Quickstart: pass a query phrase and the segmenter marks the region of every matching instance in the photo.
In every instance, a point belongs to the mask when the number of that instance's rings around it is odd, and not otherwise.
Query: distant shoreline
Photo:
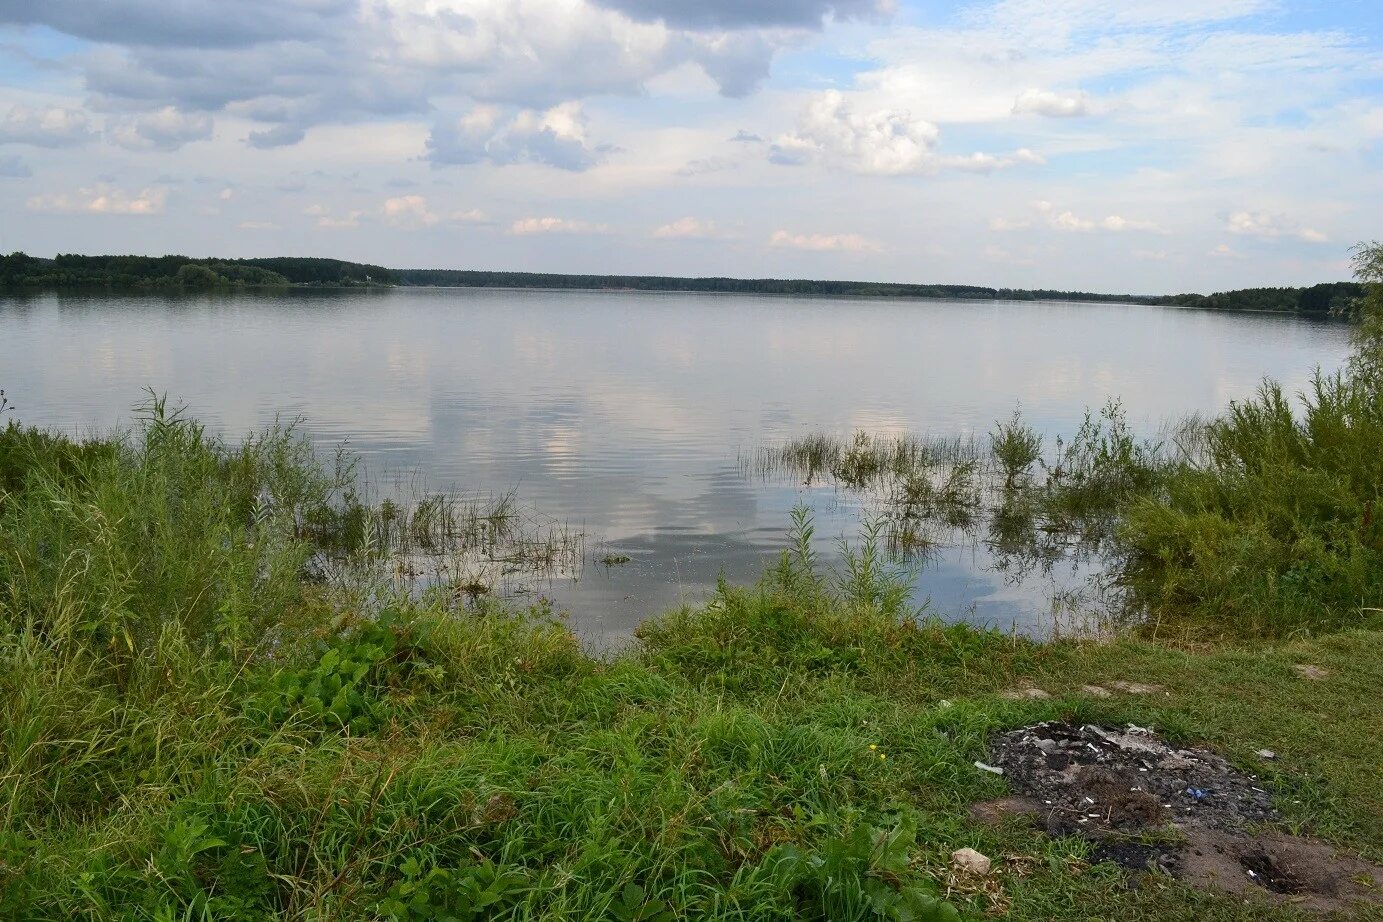
[[[32,291],[189,292],[292,289],[429,288],[482,288],[520,290],[614,291],[780,295],[881,300],[916,299],[1031,302],[1112,303],[1302,314],[1316,316],[1348,316],[1363,287],[1353,282],[1329,282],[1301,288],[1254,288],[1208,295],[1190,293],[1166,296],[957,285],[836,280],[576,274],[437,269],[397,269],[324,258],[281,257],[242,259],[63,254],[49,260],[18,253],[0,257],[0,292]]]

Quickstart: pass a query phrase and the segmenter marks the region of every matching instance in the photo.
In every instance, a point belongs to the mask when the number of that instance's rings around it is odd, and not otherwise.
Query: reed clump
[[[889,526],[887,546],[899,557],[919,557],[948,544],[984,542],[1000,568],[1021,576],[1067,561],[1094,564],[1092,578],[1118,610],[1106,614],[1149,630],[1239,636],[1281,636],[1373,623],[1383,609],[1383,284],[1383,245],[1369,244],[1356,249],[1356,272],[1366,294],[1353,308],[1359,323],[1349,364],[1335,375],[1317,372],[1306,392],[1290,398],[1276,382],[1265,381],[1254,398],[1232,404],[1217,418],[1185,420],[1156,440],[1135,434],[1118,399],[1086,415],[1073,435],[1052,439],[1051,450],[1018,413],[996,424],[984,454],[973,443],[857,433],[848,441],[819,433],[759,452],[741,466],[765,476],[789,472],[811,483],[822,478],[874,500],[876,516]]]

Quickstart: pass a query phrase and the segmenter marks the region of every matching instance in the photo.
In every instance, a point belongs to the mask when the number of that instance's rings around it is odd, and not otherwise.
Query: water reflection
[[[617,639],[650,613],[700,597],[718,577],[749,581],[784,543],[789,511],[800,501],[813,508],[824,553],[838,535],[853,533],[863,503],[826,485],[746,477],[736,459],[760,446],[819,431],[845,436],[854,431],[969,437],[984,432],[1021,402],[1026,419],[1043,432],[1071,432],[1088,406],[1120,394],[1136,428],[1147,431],[1188,412],[1209,412],[1250,393],[1265,374],[1300,388],[1314,365],[1338,367],[1348,349],[1346,327],[1286,317],[1220,314],[1118,305],[875,301],[636,293],[403,290],[172,297],[46,296],[0,300],[0,380],[29,422],[80,432],[120,425],[147,384],[186,402],[214,428],[232,435],[297,415],[324,447],[346,440],[378,484],[422,472],[429,487],[501,494],[515,489],[525,504],[587,533],[589,546],[631,557],[625,566],[585,566],[581,581],[543,586],[594,641]],[[1041,631],[1051,605],[1043,593],[1013,586],[983,542],[977,547],[934,546],[918,576],[918,591],[945,615]]]

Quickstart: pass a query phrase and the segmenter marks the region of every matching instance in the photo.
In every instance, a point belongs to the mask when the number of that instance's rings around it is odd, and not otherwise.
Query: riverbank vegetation
[[[1157,727],[1177,739],[1211,743],[1249,767],[1262,747],[1280,755],[1260,771],[1290,824],[1371,856],[1383,853],[1370,692],[1383,677],[1375,651],[1383,633],[1362,627],[1276,645],[1228,643],[1196,651],[1139,640],[1040,643],[917,619],[877,549],[865,544],[837,574],[794,550],[754,589],[723,588],[707,605],[645,624],[634,647],[613,658],[591,658],[550,611],[464,602],[440,587],[419,597],[379,582],[336,579],[312,566],[338,517],[331,477],[313,466],[289,433],[269,433],[232,448],[167,415],[150,417],[133,440],[79,445],[15,428],[3,435],[5,492],[0,504],[0,713],[0,914],[16,918],[282,918],[941,919],[995,912],[1014,918],[1289,919],[1296,914],[1203,893],[1154,874],[1132,888],[1080,838],[1049,839],[1018,822],[990,828],[970,818],[968,804],[1001,794],[1003,782],[974,768],[992,731],[1059,716]],[[947,856],[963,845],[996,857],[1000,871],[984,879],[955,874]],[[1155,693],[1091,697],[1088,685],[1135,681]],[[1329,675],[1309,682],[1292,668],[1305,662]]]
[[[959,466],[993,467],[1000,491],[1027,497],[1046,516],[1100,509],[1114,522],[1103,538],[1127,550],[1128,590],[1145,599],[1150,618],[1104,641],[1036,641],[937,621],[915,610],[874,529],[833,568],[817,560],[803,515],[778,562],[755,587],[722,586],[705,604],[648,621],[626,651],[592,657],[544,602],[523,608],[380,575],[379,523],[407,521],[416,541],[464,528],[469,513],[364,513],[339,469],[323,464],[291,429],[278,428],[229,444],[153,400],[133,433],[80,443],[13,424],[0,432],[0,917],[32,919],[933,919],[1291,920],[1305,918],[1298,905],[1200,891],[1161,873],[1129,875],[1076,836],[1049,837],[1018,819],[981,823],[968,807],[1005,793],[1004,780],[977,768],[992,733],[1050,718],[1152,727],[1175,741],[1215,747],[1272,791],[1284,825],[1378,861],[1383,855],[1375,697],[1383,677],[1377,572],[1378,431],[1383,417],[1383,250],[1360,254],[1372,297],[1352,363],[1337,377],[1323,377],[1298,410],[1269,387],[1174,449],[1132,437],[1110,412],[1060,447],[1011,419],[985,442],[804,445],[802,461],[864,483],[890,466],[909,474],[923,458],[937,476],[915,492],[971,509]],[[990,874],[963,873],[949,860],[963,846],[994,858]]]

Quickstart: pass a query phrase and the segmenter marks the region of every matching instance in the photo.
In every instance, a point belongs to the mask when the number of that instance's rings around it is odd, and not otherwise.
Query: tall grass
[[[438,502],[412,511],[361,509],[337,471],[323,468],[290,429],[274,429],[231,446],[151,398],[134,433],[83,446],[13,426],[0,433],[0,581],[0,917],[173,920],[222,918],[575,919],[956,919],[921,857],[938,867],[947,843],[918,841],[916,812],[890,801],[902,790],[857,727],[804,726],[789,715],[730,700],[655,665],[666,645],[605,664],[585,657],[573,636],[543,609],[517,613],[483,601],[465,611],[440,594],[403,591],[374,564],[357,571],[374,589],[344,592],[321,579],[323,560],[445,543],[472,532],[470,511]],[[897,589],[869,543],[837,580],[801,560],[820,597],[848,606],[853,623],[899,624]],[[395,528],[369,550],[350,531]],[[502,506],[485,531],[509,529]]]
[[[1308,389],[1291,400],[1275,382],[1266,381],[1253,399],[1237,403],[1203,428],[1201,458],[1176,465],[1167,475],[1164,488],[1133,503],[1120,535],[1128,550],[1125,579],[1163,619],[1185,616],[1212,629],[1278,634],[1336,628],[1373,620],[1383,603],[1383,527],[1376,513],[1383,505],[1383,255],[1377,243],[1357,251],[1358,276],[1369,288],[1348,367],[1336,374],[1316,373]]]
[[[984,542],[999,568],[1019,579],[1065,562],[1094,564],[1084,596],[1101,599],[1106,619],[1141,622],[1148,630],[1243,636],[1282,636],[1373,623],[1383,611],[1383,342],[1383,244],[1356,248],[1356,274],[1365,286],[1352,353],[1345,368],[1333,375],[1317,372],[1305,393],[1289,397],[1274,381],[1265,381],[1256,395],[1209,419],[1188,419],[1153,440],[1137,436],[1117,398],[1086,417],[1073,435],[1052,439],[1051,450],[1018,413],[994,426],[987,455],[968,443],[856,434],[849,441],[818,434],[761,451],[742,466],[763,475],[789,471],[810,483],[823,477],[874,499],[876,520],[887,524],[886,545],[895,558],[922,558],[944,543]]]

